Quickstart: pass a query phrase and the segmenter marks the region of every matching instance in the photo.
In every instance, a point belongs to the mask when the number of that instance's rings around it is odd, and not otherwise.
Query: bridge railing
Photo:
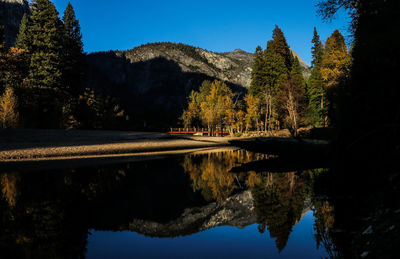
[[[206,128],[197,128],[193,127],[195,128],[170,128],[169,132],[167,133],[174,134],[194,134],[199,133],[208,134],[212,133],[213,134],[230,134],[229,130],[227,129],[219,129],[213,130]]]

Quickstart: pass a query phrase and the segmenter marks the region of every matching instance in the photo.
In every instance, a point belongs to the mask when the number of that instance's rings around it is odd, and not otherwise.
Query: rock
[[[25,13],[29,13],[29,5],[27,0],[0,0],[0,24],[4,25],[5,32],[6,46],[10,47],[14,45],[18,34],[20,23],[22,18]]]
[[[372,225],[371,224],[368,228],[363,231],[362,235],[371,234],[373,233]]]
[[[360,256],[363,258],[366,258],[364,257],[368,256],[369,252],[368,251],[364,251]]]

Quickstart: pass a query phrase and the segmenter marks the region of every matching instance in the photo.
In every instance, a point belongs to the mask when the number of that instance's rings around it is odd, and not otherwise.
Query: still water
[[[137,162],[70,169],[27,172],[3,172],[0,176],[1,191],[0,212],[0,250],[8,258],[138,258],[142,257],[169,258],[181,257],[186,258],[321,258],[329,256],[324,234],[331,224],[333,211],[328,200],[316,197],[313,188],[315,176],[325,173],[323,169],[279,173],[257,172],[230,173],[232,168],[241,164],[262,159],[267,159],[266,155],[256,154],[241,150],[229,150],[170,157]]]

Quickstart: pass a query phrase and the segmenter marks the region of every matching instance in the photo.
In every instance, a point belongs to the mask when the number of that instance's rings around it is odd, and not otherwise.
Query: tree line
[[[232,133],[241,133],[251,131],[271,132],[278,129],[287,128],[293,136],[297,136],[298,130],[301,126],[327,127],[334,123],[334,116],[338,93],[342,87],[342,83],[348,76],[351,64],[351,57],[347,49],[343,35],[336,29],[323,45],[317,31],[314,27],[312,54],[312,69],[311,76],[306,80],[303,76],[299,59],[292,54],[283,32],[279,27],[275,26],[271,40],[267,42],[267,46],[265,50],[258,46],[255,52],[251,83],[248,93],[243,98],[234,93],[221,81],[210,82],[205,80],[198,91],[192,91],[188,101],[188,107],[184,112],[181,119],[185,127],[194,126],[198,127],[205,126],[212,130],[226,128]]]
[[[77,19],[72,5],[68,3],[61,20],[53,3],[48,0],[33,0],[30,6],[30,13],[24,15],[21,21],[20,28],[15,47],[5,48],[4,26],[0,24],[0,127],[61,128],[100,128],[109,127],[115,124],[117,120],[123,120],[124,113],[118,105],[118,101],[110,97],[99,94],[87,88],[86,67],[86,55],[83,50],[82,36],[79,23]]]

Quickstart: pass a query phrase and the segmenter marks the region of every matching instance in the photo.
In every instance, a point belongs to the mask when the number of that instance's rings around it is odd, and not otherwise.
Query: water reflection
[[[205,199],[209,201],[212,200],[225,200],[236,191],[244,188],[243,184],[248,175],[243,173],[239,174],[230,173],[231,168],[240,164],[267,158],[267,155],[254,153],[242,150],[234,150],[236,151],[217,152],[204,155],[191,155],[185,156],[182,166],[187,173],[189,173],[193,188],[194,191],[200,191]]]
[[[265,155],[256,154],[240,150],[201,154],[195,154],[164,159],[98,167],[90,167],[68,170],[34,172],[5,172],[0,175],[1,192],[0,211],[0,249],[10,258],[85,258],[89,230],[120,231],[133,231],[147,236],[168,238],[189,235],[219,226],[233,226],[241,228],[257,224],[259,232],[263,233],[268,230],[270,237],[275,240],[277,250],[282,251],[285,247],[293,228],[311,208],[312,184],[314,175],[307,171],[281,173],[255,172],[233,174],[229,172],[231,168],[239,164],[267,158]],[[327,245],[329,237],[326,233],[333,223],[329,216],[334,211],[327,202],[314,203],[314,212],[317,218],[315,228],[317,244]],[[316,250],[315,244],[307,249]]]
[[[310,197],[306,196],[309,182],[309,176],[308,172],[291,172],[278,174],[267,173],[262,175],[258,174],[259,179],[255,181],[255,183],[251,189],[254,201],[255,208],[259,225],[259,232],[265,233],[265,227],[267,227],[271,237],[276,239],[276,246],[281,252],[285,247],[292,229],[311,207]]]

